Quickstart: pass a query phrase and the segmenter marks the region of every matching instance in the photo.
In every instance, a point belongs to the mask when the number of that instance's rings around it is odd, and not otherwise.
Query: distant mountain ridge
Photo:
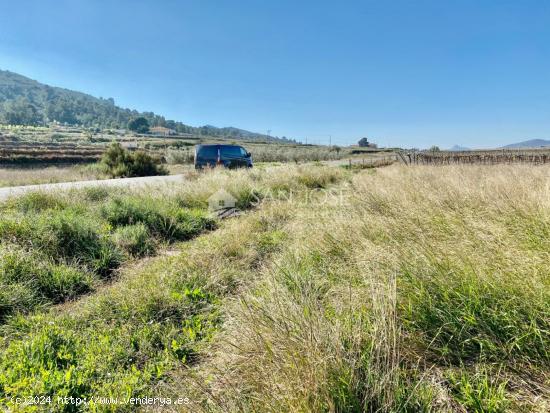
[[[471,150],[470,148],[458,145],[455,145],[448,150],[450,151],[467,151]]]
[[[520,148],[531,148],[550,147],[550,140],[538,139],[532,139],[530,140],[524,141],[507,145],[502,147],[503,148],[507,149]]]
[[[86,127],[111,128],[124,129],[130,120],[136,117],[143,116],[149,121],[150,126],[164,126],[175,130],[179,133],[189,133],[199,135],[226,137],[240,139],[290,141],[285,138],[278,138],[233,127],[225,127],[221,128],[208,125],[197,127],[190,126],[178,121],[168,120],[163,117],[152,112],[140,112],[116,106],[113,98],[106,99],[94,97],[88,94],[58,87],[53,87],[12,72],[0,70],[0,123],[27,125],[41,125],[54,121],[71,125],[78,125]]]

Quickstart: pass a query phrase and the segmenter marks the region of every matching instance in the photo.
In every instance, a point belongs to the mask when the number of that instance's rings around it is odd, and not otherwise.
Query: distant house
[[[158,136],[167,136],[176,135],[177,133],[175,130],[168,128],[160,126],[155,126],[157,127],[151,127],[150,130],[150,134]]]

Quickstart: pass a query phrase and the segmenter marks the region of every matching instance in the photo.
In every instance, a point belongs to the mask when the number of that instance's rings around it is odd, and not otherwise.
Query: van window
[[[212,146],[203,146],[199,148],[197,155],[198,158],[205,159],[210,159],[214,160],[217,159],[218,155],[218,147],[214,145]]]
[[[241,147],[237,146],[222,146],[221,149],[221,156],[224,158],[239,158],[243,157],[243,151]]]

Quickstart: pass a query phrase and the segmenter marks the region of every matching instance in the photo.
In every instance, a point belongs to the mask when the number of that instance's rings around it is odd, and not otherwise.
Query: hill
[[[509,149],[518,148],[531,148],[550,147],[550,140],[538,139],[531,139],[533,140],[522,141],[522,142],[510,144],[502,147],[503,148]]]
[[[471,148],[461,146],[459,145],[455,145],[448,150],[450,151],[469,151],[470,149]]]
[[[84,93],[57,87],[50,86],[12,72],[0,70],[0,123],[16,125],[41,125],[56,121],[64,124],[98,128],[126,128],[129,121],[133,118],[142,116],[148,119],[150,126],[164,126],[175,130],[180,133],[220,137],[228,137],[238,139],[253,139],[287,141],[287,138],[277,138],[232,127],[219,128],[209,125],[194,127],[172,120],[168,120],[163,117],[152,112],[141,112],[116,106],[113,98],[98,98]]]

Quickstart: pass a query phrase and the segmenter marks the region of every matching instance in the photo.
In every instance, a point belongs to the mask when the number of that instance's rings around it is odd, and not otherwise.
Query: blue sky
[[[152,111],[192,125],[235,126],[314,142],[327,143],[331,134],[333,143],[348,144],[365,135],[382,144],[411,147],[463,145],[473,147],[490,147],[532,138],[550,138],[550,1],[452,1],[308,1],[265,1],[73,0],[5,1],[0,2],[0,68],[11,70],[49,84],[83,91],[96,96],[113,97],[120,106]]]

